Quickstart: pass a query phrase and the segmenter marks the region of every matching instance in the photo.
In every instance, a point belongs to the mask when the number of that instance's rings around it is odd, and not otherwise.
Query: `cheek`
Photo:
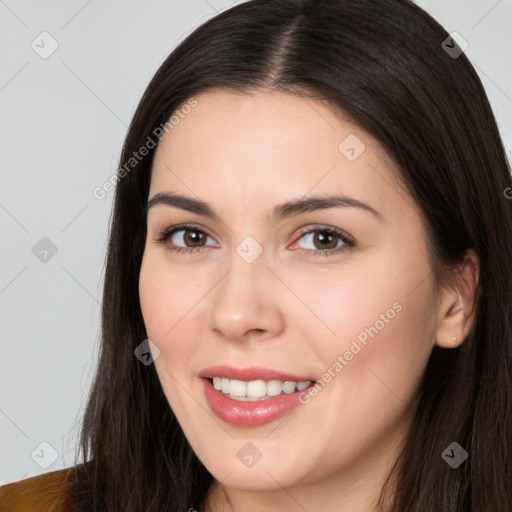
[[[421,254],[388,252],[372,256],[372,261],[338,272],[335,280],[325,277],[308,284],[305,280],[297,282],[298,293],[308,298],[308,304],[321,321],[309,326],[309,339],[315,340],[316,357],[325,364],[321,381],[325,385],[320,392],[331,396],[334,403],[341,404],[338,413],[333,414],[350,435],[359,436],[361,424],[370,429],[380,420],[383,425],[390,424],[397,415],[402,413],[414,398],[424,369],[433,346],[435,329],[432,286],[427,262],[421,258]],[[352,421],[341,421],[346,411],[350,411]],[[415,260],[414,266],[406,263]]]
[[[419,350],[421,346],[430,346],[433,340],[435,312],[433,303],[434,297],[430,269],[419,239],[417,244],[411,243],[407,248],[402,244],[391,244],[368,252],[364,257],[358,258],[357,262],[338,272],[333,280],[325,278],[310,288],[313,292],[309,296],[325,325],[330,326],[332,342],[327,345],[335,348],[339,354],[341,350],[349,350],[355,340],[361,347],[361,352],[377,352],[368,350],[371,346],[384,347],[379,352],[378,358],[387,357],[383,353],[384,349],[392,354],[412,352]],[[357,353],[357,345],[352,352]],[[306,294],[306,286],[302,291]]]
[[[139,295],[142,313],[147,332],[149,338],[161,339],[172,325],[171,322],[174,309],[169,307],[171,298],[169,292],[170,288],[163,282],[160,268],[156,265],[152,264],[151,258],[145,255],[142,262],[139,280]]]
[[[157,361],[157,366],[164,364],[169,367],[173,361],[185,361],[189,354],[196,350],[199,341],[197,336],[185,334],[187,327],[194,325],[196,312],[192,306],[199,300],[202,292],[186,272],[175,268],[169,269],[154,255],[144,255],[139,278],[139,295],[142,313],[148,337],[152,341],[157,345],[161,352],[161,356]]]
[[[143,259],[139,279],[139,294],[141,309],[148,338],[159,348],[160,354],[154,363],[164,393],[171,408],[176,416],[182,421],[189,416],[188,394],[183,392],[182,383],[187,381],[187,372],[190,367],[189,362],[198,349],[199,337],[186,332],[189,321],[193,322],[194,310],[190,308],[198,299],[194,290],[194,285],[186,286],[186,282],[190,282],[190,278],[175,268],[171,272],[156,254],[146,253]]]

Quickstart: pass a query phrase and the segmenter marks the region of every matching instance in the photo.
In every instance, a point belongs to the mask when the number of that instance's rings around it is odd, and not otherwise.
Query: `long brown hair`
[[[145,367],[134,355],[134,349],[147,338],[138,296],[138,280],[146,234],[145,206],[148,196],[154,148],[131,169],[124,165],[188,99],[216,86],[242,92],[273,89],[326,100],[377,139],[394,160],[398,173],[426,218],[433,275],[438,283],[448,280],[469,247],[474,249],[481,265],[475,325],[461,346],[453,350],[434,348],[423,378],[419,405],[405,447],[392,472],[397,481],[390,510],[398,512],[512,511],[512,451],[512,184],[509,166],[493,113],[479,78],[464,53],[456,57],[442,45],[450,34],[423,10],[408,0],[251,0],[221,13],[192,32],[165,60],[146,89],[129,128],[121,155],[106,266],[102,311],[102,331],[99,363],[84,415],[80,443],[81,464],[77,466],[77,496],[81,497],[83,510],[118,512],[200,510],[212,478],[190,447],[164,395],[153,364]],[[467,461],[453,470],[440,455],[455,440],[469,453]]]

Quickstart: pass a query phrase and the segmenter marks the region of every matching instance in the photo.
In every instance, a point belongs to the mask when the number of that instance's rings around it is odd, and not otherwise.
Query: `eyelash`
[[[355,243],[352,237],[340,230],[332,227],[320,226],[316,226],[300,233],[294,244],[300,240],[304,236],[308,234],[317,232],[326,233],[339,237],[345,245],[334,249],[321,250],[303,249],[296,249],[300,252],[315,256],[328,256],[339,253],[354,247]],[[193,231],[202,233],[209,237],[208,233],[194,225],[188,224],[183,224],[167,228],[153,239],[156,243],[163,244],[173,235],[177,232],[182,231]],[[179,252],[190,253],[199,251],[205,247],[196,247],[188,248],[176,246],[172,246],[167,249],[171,252],[181,253]]]

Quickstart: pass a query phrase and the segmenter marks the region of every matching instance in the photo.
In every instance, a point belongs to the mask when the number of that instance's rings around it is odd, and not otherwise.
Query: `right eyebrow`
[[[150,209],[158,205],[165,205],[174,207],[204,216],[211,219],[220,221],[219,217],[207,203],[201,200],[184,196],[180,194],[175,194],[164,192],[159,192],[150,199],[144,209],[143,214],[147,215]]]

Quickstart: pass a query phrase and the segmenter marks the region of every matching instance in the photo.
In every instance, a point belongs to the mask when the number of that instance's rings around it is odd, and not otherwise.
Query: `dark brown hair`
[[[173,113],[190,98],[215,87],[246,93],[259,90],[277,90],[325,100],[377,139],[396,164],[397,172],[426,219],[433,275],[437,284],[449,280],[469,247],[474,249],[481,263],[475,326],[460,347],[449,350],[435,347],[425,371],[416,415],[403,452],[393,469],[397,484],[391,499],[393,512],[512,511],[512,452],[512,202],[505,193],[512,186],[510,171],[496,122],[482,84],[464,53],[455,58],[441,45],[450,35],[424,11],[408,0],[251,0],[223,12],[196,29],[165,60],[145,91],[128,130],[120,161],[122,166]],[[118,512],[200,510],[212,477],[191,449],[165,397],[153,365],[145,367],[134,355],[134,349],[147,337],[139,303],[138,280],[146,234],[145,208],[147,204],[154,148],[129,172],[119,176],[111,225],[104,286],[100,359],[83,420],[81,436],[81,465],[77,466],[77,495],[82,496],[83,510]],[[455,440],[470,454],[464,464],[453,470],[440,455]]]

